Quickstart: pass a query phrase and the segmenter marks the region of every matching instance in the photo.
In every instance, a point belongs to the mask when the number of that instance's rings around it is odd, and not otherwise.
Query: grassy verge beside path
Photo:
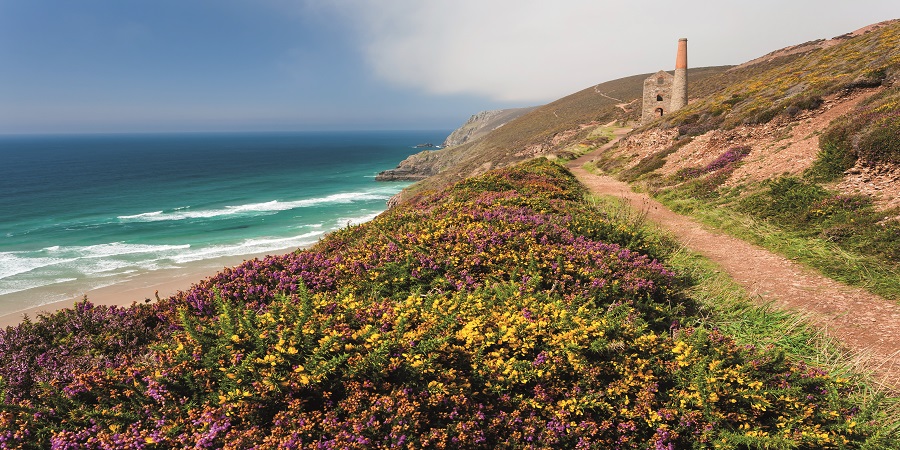
[[[867,409],[883,411],[888,418],[880,432],[885,436],[897,436],[900,431],[900,397],[896,391],[884,387],[840,341],[824,333],[803,315],[775,307],[771,302],[759,304],[715,262],[677,243],[674,237],[647,222],[646,214],[635,210],[620,197],[590,195],[588,200],[597,205],[599,209],[611,212],[617,221],[630,224],[644,240],[657,242],[657,247],[670,249],[666,259],[668,265],[674,272],[682,275],[689,285],[688,296],[701,308],[695,323],[682,325],[721,331],[743,345],[759,348],[776,349],[790,359],[825,368],[834,376],[848,379],[858,387],[855,400]]]
[[[688,215],[709,226],[735,237],[755,244],[812,268],[826,276],[837,281],[862,288],[870,292],[900,304],[900,271],[877,258],[849,251],[832,242],[816,237],[806,236],[801,233],[783,229],[766,221],[760,220],[723,205],[705,203],[699,200],[688,198],[671,192],[654,197],[667,207],[678,213]]]

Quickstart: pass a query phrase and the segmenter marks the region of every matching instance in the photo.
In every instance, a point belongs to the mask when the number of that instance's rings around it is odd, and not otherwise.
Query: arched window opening
[[[656,100],[659,101],[663,101],[663,97],[659,94],[656,96]]]
[[[663,109],[661,108],[657,108],[656,111],[660,117],[662,117],[664,113]]]

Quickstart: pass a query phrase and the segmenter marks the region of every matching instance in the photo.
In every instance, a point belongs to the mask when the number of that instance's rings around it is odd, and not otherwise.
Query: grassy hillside
[[[852,38],[844,39],[836,45],[774,60],[763,64],[740,68],[710,80],[711,84],[719,84],[718,89],[708,89],[699,100],[666,119],[669,124],[703,130],[718,127],[730,128],[743,124],[767,123],[777,116],[793,117],[801,111],[818,108],[824,97],[849,89],[880,86],[886,80],[896,79],[900,67],[900,22],[895,22],[880,29]]]
[[[666,267],[673,248],[658,237],[585,199],[583,188],[564,169],[543,159],[466,180],[442,192],[420,197],[366,224],[332,233],[310,250],[248,262],[196,285],[188,292],[152,305],[137,305],[129,309],[94,307],[88,303],[0,332],[0,401],[0,444],[5,448],[620,448],[888,448],[898,446],[887,415],[843,377],[790,358],[778,350],[739,343],[707,323],[689,289],[693,280]]]
[[[689,74],[691,103],[681,111],[634,131],[634,136],[666,144],[658,147],[633,147],[603,156],[599,164],[624,180],[636,182],[681,212],[695,213],[709,223],[728,228],[729,217],[745,217],[756,225],[735,228],[731,232],[816,267],[836,279],[863,286],[889,298],[900,298],[900,232],[897,190],[890,187],[900,181],[900,87],[900,22],[894,21],[827,41],[815,41],[774,53],[742,66],[694,69]],[[636,119],[640,112],[637,103],[645,74],[604,83],[545,105],[477,141],[444,151],[440,173],[411,187],[404,196],[441,187],[471,175],[540,155],[565,156],[591,151],[606,142],[601,125],[610,121]],[[796,137],[791,133],[842,100],[864,90],[877,90],[876,95],[835,121]],[[819,155],[798,153],[778,157],[779,150],[803,139],[821,146]],[[748,161],[774,168],[770,174],[748,178],[739,168]],[[688,154],[694,138],[699,142],[719,142]],[[771,226],[788,235],[759,231]],[[686,157],[699,161],[693,166],[677,158]],[[777,180],[785,172],[793,179]],[[860,174],[848,178],[847,170]]]
[[[442,172],[421,182],[404,192],[404,197],[408,198],[417,192],[438,189],[469,176],[479,174],[492,168],[505,167],[536,156],[542,156],[563,150],[570,146],[582,144],[581,151],[586,151],[607,141],[592,138],[592,132],[599,126],[615,120],[622,121],[639,119],[643,80],[651,74],[642,74],[602,83],[537,108],[498,129],[481,139],[459,146],[439,151],[441,162],[439,166]],[[691,80],[700,83],[709,77],[724,72],[728,66],[690,69]],[[626,104],[625,110],[617,104]]]

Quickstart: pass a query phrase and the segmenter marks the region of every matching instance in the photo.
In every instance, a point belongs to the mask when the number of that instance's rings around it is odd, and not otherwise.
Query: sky
[[[786,46],[838,35],[900,15],[896,0],[769,0],[744,1],[469,0],[0,0],[0,133],[56,133],[454,129],[477,111],[543,104],[605,81],[637,74],[673,69],[677,39],[688,37],[690,67],[738,64]]]

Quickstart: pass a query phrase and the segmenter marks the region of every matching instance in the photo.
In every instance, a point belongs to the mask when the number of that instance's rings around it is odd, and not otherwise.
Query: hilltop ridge
[[[739,70],[754,65],[772,61],[778,58],[828,48],[850,39],[897,23],[900,19],[892,19],[863,27],[854,31],[828,39],[820,39],[811,41],[801,44],[790,46],[774,51],[760,57],[741,64],[734,67],[733,70]]]
[[[612,122],[631,122],[640,114],[638,104],[644,79],[648,74],[641,74],[601,83],[550,103],[531,109],[489,133],[467,141],[460,145],[414,155],[398,167],[407,174],[425,174],[418,183],[399,195],[394,203],[410,197],[416,192],[439,188],[469,176],[480,174],[490,169],[508,166],[536,156],[571,157],[606,143],[609,135],[601,127]],[[688,69],[691,79],[699,82],[731,66]]]
[[[698,136],[717,129],[730,130],[742,125],[765,124],[779,117],[774,123],[788,124],[801,121],[824,104],[829,107],[842,98],[843,92],[857,89],[889,87],[895,81],[897,61],[896,38],[899,20],[888,20],[827,40],[823,39],[781,49],[739,65],[689,69],[690,88],[688,108],[635,131],[635,135],[652,129],[671,130],[678,128],[678,134],[666,139],[669,143],[683,135]],[[522,114],[502,127],[481,137],[429,154],[427,158],[413,157],[401,166],[411,171],[422,173],[421,181],[399,195],[398,201],[422,190],[436,189],[463,178],[537,156],[570,158],[603,145],[603,126],[613,123],[621,125],[634,124],[640,113],[641,84],[648,74],[640,74],[598,84]]]
[[[446,139],[443,144],[444,147],[449,147],[461,145],[471,140],[477,140],[518,117],[536,108],[534,107],[529,107],[525,108],[519,108],[483,111],[471,116],[462,126],[452,132]]]

